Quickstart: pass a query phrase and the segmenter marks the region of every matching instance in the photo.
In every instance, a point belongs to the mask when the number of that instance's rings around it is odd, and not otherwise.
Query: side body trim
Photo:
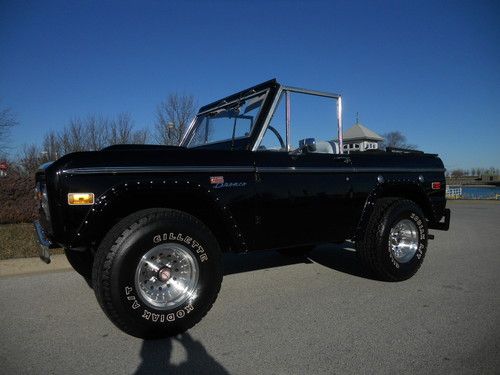
[[[352,167],[258,167],[256,172],[267,173],[410,173],[433,172],[444,172],[444,169],[436,168],[380,168],[362,167],[358,168]]]
[[[250,166],[141,166],[139,167],[102,167],[78,168],[63,170],[62,174],[123,174],[146,173],[182,173],[205,172],[224,172],[233,173],[254,172],[256,167]]]
[[[123,174],[146,173],[187,173],[202,172],[206,173],[211,172],[240,173],[256,172],[259,173],[404,173],[445,172],[442,168],[396,168],[361,167],[357,168],[351,167],[267,167],[241,166],[142,166],[140,167],[98,167],[66,169],[61,172],[64,174]]]

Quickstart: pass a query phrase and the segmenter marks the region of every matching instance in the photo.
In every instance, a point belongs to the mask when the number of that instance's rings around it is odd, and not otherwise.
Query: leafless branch
[[[411,144],[406,143],[407,140],[405,135],[404,135],[399,131],[395,131],[384,134],[383,137],[386,139],[382,143],[381,148],[393,147],[406,149],[413,150],[417,149],[418,147],[417,145]]]
[[[5,108],[0,110],[0,156],[6,153],[6,151],[9,147],[10,134],[11,130],[14,126],[18,125],[18,122],[10,108]]]
[[[192,95],[179,94],[170,94],[165,101],[161,102],[157,108],[155,128],[154,138],[158,143],[168,145],[178,145],[184,133],[187,129],[190,120],[194,117],[196,108],[194,98]]]

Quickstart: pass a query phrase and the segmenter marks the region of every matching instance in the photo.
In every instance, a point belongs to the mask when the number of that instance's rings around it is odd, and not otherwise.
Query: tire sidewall
[[[396,279],[406,279],[412,276],[418,269],[422,263],[427,249],[428,236],[427,234],[428,230],[426,221],[422,212],[415,204],[407,201],[403,201],[390,207],[384,216],[380,228],[378,241],[379,255],[386,271]],[[389,245],[389,238],[391,229],[400,221],[404,219],[408,219],[416,225],[418,232],[418,247],[416,252],[412,259],[405,263],[400,263],[394,258]]]
[[[220,261],[217,244],[213,237],[199,227],[180,222],[175,222],[167,218],[148,220],[126,234],[118,244],[119,249],[111,267],[111,286],[110,291],[114,306],[129,327],[139,329],[142,335],[180,332],[189,328],[206,313],[207,307],[211,305],[218,291],[221,276]],[[136,269],[142,256],[153,247],[166,243],[175,243],[183,245],[192,253],[195,262],[197,262],[199,272],[197,285],[193,294],[197,297],[186,300],[180,305],[170,310],[162,310],[152,307],[145,302],[136,288],[135,281]]]

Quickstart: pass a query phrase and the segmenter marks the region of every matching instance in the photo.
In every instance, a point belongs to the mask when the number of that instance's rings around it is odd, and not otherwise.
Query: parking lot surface
[[[393,373],[499,373],[500,366],[500,204],[493,202],[449,202],[453,214],[450,232],[431,231],[437,236],[430,244],[424,264],[416,276],[406,282],[392,283],[376,281],[365,275],[356,261],[355,252],[344,246],[320,246],[307,257],[287,258],[273,251],[225,256],[225,276],[219,297],[210,313],[196,326],[185,334],[175,338],[153,341],[145,341],[125,335],[112,325],[98,306],[92,291],[74,271],[65,271],[0,278],[0,373],[5,374],[270,374]]]

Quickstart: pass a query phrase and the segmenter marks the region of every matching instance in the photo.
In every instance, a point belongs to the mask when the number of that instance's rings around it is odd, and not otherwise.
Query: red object
[[[9,170],[8,169],[8,164],[5,162],[0,162],[0,170],[5,171]]]
[[[210,179],[210,183],[213,184],[220,184],[224,183],[224,177],[222,176],[211,176]]]
[[[441,188],[441,182],[432,182],[431,186],[433,190],[440,190]]]

